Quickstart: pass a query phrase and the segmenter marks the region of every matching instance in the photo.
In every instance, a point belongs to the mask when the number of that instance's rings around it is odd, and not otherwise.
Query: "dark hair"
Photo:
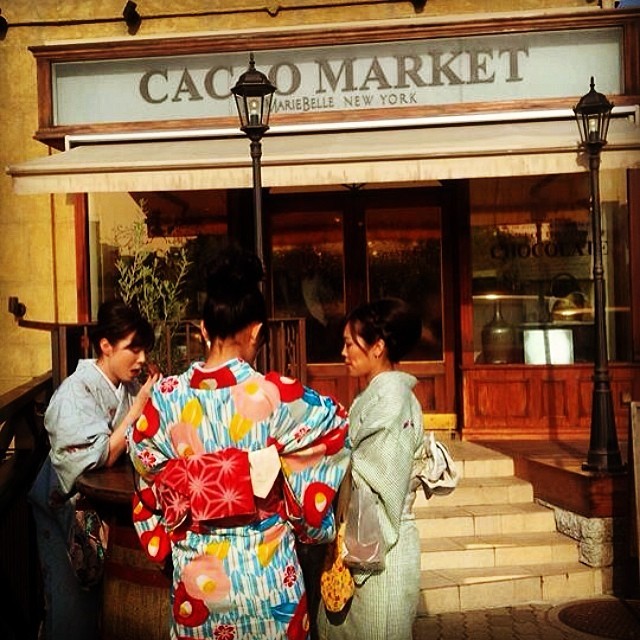
[[[114,299],[101,303],[98,312],[97,324],[90,330],[89,335],[92,344],[97,354],[101,354],[100,342],[104,337],[112,345],[125,338],[134,331],[130,347],[143,349],[148,352],[153,349],[155,342],[155,336],[152,326],[137,310],[118,299]]]
[[[379,339],[384,340],[389,360],[394,363],[399,362],[420,339],[422,328],[421,318],[406,302],[397,298],[386,298],[361,305],[349,313],[344,324],[349,327],[354,337],[359,337],[366,345],[371,346]]]
[[[231,244],[220,252],[208,268],[207,296],[203,311],[203,323],[210,337],[224,339],[234,335],[254,322],[263,324],[263,337],[266,337],[267,310],[265,300],[260,288],[260,283],[264,277],[264,271],[262,263],[256,254]]]

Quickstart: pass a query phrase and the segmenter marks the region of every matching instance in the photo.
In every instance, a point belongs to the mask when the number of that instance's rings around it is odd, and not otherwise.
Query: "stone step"
[[[457,468],[463,478],[481,477],[514,476],[514,464],[512,458],[508,456],[474,443],[466,441],[455,440],[443,441],[454,459]]]
[[[458,486],[449,496],[435,496],[428,500],[419,491],[414,508],[421,539],[421,595],[419,613],[424,615],[570,598],[586,598],[603,593],[603,571],[580,563],[578,546],[574,539],[557,532],[554,510],[534,502],[532,484],[515,477],[512,458],[468,441],[443,441],[449,449],[462,476]]]
[[[427,499],[423,491],[418,491],[416,498],[415,507],[425,507],[431,505],[441,507],[488,504],[533,502],[533,488],[530,482],[511,476],[498,476],[496,477],[463,477],[454,491],[447,495],[438,495]]]
[[[449,536],[467,536],[552,531],[556,530],[554,514],[552,510],[534,503],[501,504],[450,506],[435,506],[435,502],[423,507],[414,507],[416,522],[421,539],[436,538],[442,537],[444,531]]]
[[[427,570],[491,567],[503,567],[520,564],[529,565],[556,562],[578,562],[578,544],[569,537],[554,531],[550,532],[522,533],[432,538],[426,538],[421,541],[421,568]]]
[[[602,572],[577,562],[555,563],[472,569],[442,569],[421,571],[421,590],[418,614],[423,615],[516,605],[530,602],[549,601],[573,598],[585,598],[602,594]]]

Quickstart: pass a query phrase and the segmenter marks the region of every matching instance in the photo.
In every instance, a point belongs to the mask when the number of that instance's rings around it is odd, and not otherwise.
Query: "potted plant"
[[[116,234],[118,250],[115,263],[116,273],[116,288],[123,301],[137,307],[152,325],[156,335],[156,345],[150,357],[164,373],[173,373],[185,364],[187,354],[184,345],[177,344],[177,337],[190,301],[187,292],[187,284],[192,264],[186,246],[178,241],[166,239],[159,243],[148,238],[144,221],[135,221],[131,227],[118,227]]]

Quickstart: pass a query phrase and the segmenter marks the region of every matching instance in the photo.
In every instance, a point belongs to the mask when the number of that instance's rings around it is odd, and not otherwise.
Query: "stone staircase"
[[[571,598],[584,598],[602,593],[602,571],[579,563],[577,542],[557,531],[553,511],[534,502],[532,484],[514,477],[514,465],[510,457],[470,442],[452,440],[446,442],[461,473],[460,483],[452,495],[432,497],[428,502],[420,492],[414,507],[421,538],[421,596],[418,613],[422,615],[515,605],[532,602],[565,600]]]

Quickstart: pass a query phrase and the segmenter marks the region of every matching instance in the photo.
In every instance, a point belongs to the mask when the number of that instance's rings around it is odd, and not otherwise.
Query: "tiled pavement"
[[[571,606],[572,602],[540,602],[529,604],[490,609],[437,614],[419,617],[414,627],[413,640],[595,640],[607,638],[611,640],[631,640],[640,639],[640,620],[631,620],[622,631],[616,634],[617,620],[613,620],[609,628],[613,635],[593,635],[573,628],[563,623],[558,616],[564,607]],[[599,596],[596,600],[600,602],[607,596]],[[584,599],[579,603],[588,603]]]

